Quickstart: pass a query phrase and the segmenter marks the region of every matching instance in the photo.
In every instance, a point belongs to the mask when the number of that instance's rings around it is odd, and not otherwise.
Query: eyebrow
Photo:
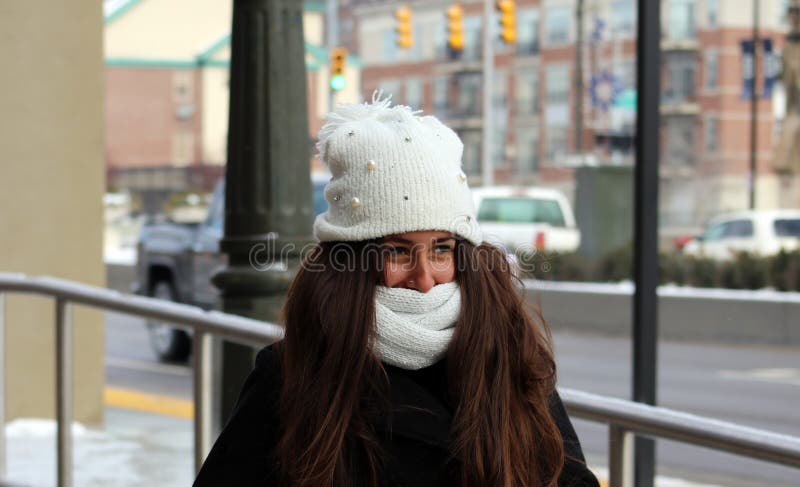
[[[415,242],[401,237],[395,236],[393,237],[391,236],[386,238],[387,241],[394,241],[402,243],[410,244],[414,244]],[[441,237],[434,240],[434,243],[441,243],[453,240],[453,242],[456,238],[449,236],[447,237]]]

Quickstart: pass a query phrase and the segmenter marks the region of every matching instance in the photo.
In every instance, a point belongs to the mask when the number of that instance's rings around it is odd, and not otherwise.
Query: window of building
[[[675,116],[664,119],[664,164],[668,166],[693,166],[695,163],[695,123],[693,117],[688,117]]]
[[[422,79],[414,77],[416,78],[409,78],[406,80],[405,93],[405,104],[415,109],[422,109]]]
[[[436,115],[442,118],[446,118],[448,114],[448,89],[447,85],[448,81],[447,76],[441,75],[434,78],[433,91],[433,97],[434,111]]]
[[[569,64],[548,64],[545,70],[545,98],[546,102],[545,113],[545,121],[548,126],[565,127],[569,125],[569,89],[571,84]]]
[[[539,49],[539,11],[535,9],[521,9],[517,16],[517,45],[516,50],[518,55],[533,55],[538,53]]]
[[[546,79],[546,95],[548,104],[566,104],[568,101],[569,87],[570,83],[569,74],[569,67],[563,64],[557,65],[551,64],[546,67],[545,73]]]
[[[507,153],[507,143],[506,145],[508,113],[507,92],[508,74],[506,70],[498,70],[494,72],[492,89],[493,93],[492,100],[493,100],[492,107],[493,125],[495,129],[493,136],[492,154],[495,163],[500,164],[506,161]]]
[[[445,19],[441,18],[432,23],[434,46],[434,53],[435,59],[441,60],[447,58],[447,29]]]
[[[539,165],[539,144],[538,129],[533,127],[525,127],[523,128],[518,128],[516,132],[517,171],[519,175],[528,175],[537,173]]]
[[[787,11],[789,4],[789,0],[778,0],[778,6],[776,11],[777,17],[777,24],[782,27],[785,28],[789,27],[789,22],[788,18]]]
[[[667,78],[663,98],[664,103],[682,103],[694,100],[696,83],[695,82],[696,61],[693,55],[681,56],[673,54],[667,62],[666,70],[667,72]]]
[[[458,134],[464,144],[464,148],[462,160],[464,170],[467,175],[480,175],[481,173],[480,161],[481,155],[481,131],[469,130],[471,131],[463,131]]]
[[[481,73],[461,73],[456,76],[457,90],[457,98],[454,116],[459,117],[480,116],[481,104]]]
[[[478,16],[471,16],[464,19],[464,49],[462,55],[462,59],[469,60],[481,59],[482,45],[482,19]]]
[[[719,4],[718,0],[706,0],[706,19],[708,28],[715,28],[718,26],[719,14]]]
[[[498,108],[506,106],[507,98],[507,88],[508,78],[507,71],[503,70],[496,70],[494,73],[492,90],[493,88],[493,104]]]
[[[185,166],[190,164],[194,160],[195,138],[193,132],[177,132],[172,135],[172,163],[176,166]]]
[[[423,26],[418,23],[414,23],[412,33],[413,45],[408,49],[402,49],[403,54],[405,61],[420,61],[422,58],[422,47],[426,41]]]
[[[567,152],[567,127],[558,127],[548,126],[546,129],[546,145],[545,160],[550,164],[559,164]]]
[[[614,67],[614,74],[618,79],[624,88],[636,88],[636,66],[635,59],[624,59],[617,62]]]
[[[381,40],[382,44],[381,61],[386,62],[396,61],[398,55],[398,49],[396,43],[396,34],[394,29],[383,29]]]
[[[383,91],[384,96],[388,96],[391,95],[393,100],[399,100],[400,84],[399,80],[391,79],[386,79],[381,81],[379,85],[379,89]]]
[[[718,62],[718,51],[715,49],[709,49],[704,52],[705,76],[705,88],[716,88],[718,84],[718,73],[719,69]]]
[[[520,116],[524,117],[537,115],[539,110],[538,84],[538,73],[536,69],[525,69],[518,72],[516,76],[515,95],[516,113]]]
[[[546,12],[546,43],[549,45],[566,44],[570,42],[570,35],[573,12],[571,6],[554,6],[548,8]]]
[[[507,134],[505,127],[495,126],[492,143],[492,162],[496,165],[502,165],[506,159],[506,138]]]
[[[705,130],[704,132],[705,148],[706,153],[716,153],[719,148],[719,124],[717,116],[708,116],[705,121]]]
[[[669,6],[668,29],[669,39],[677,41],[690,40],[694,40],[696,27],[695,22],[695,0],[670,0]]]
[[[613,0],[611,4],[611,30],[614,35],[620,37],[629,37],[635,35],[636,31],[637,15],[637,5],[635,0]]]

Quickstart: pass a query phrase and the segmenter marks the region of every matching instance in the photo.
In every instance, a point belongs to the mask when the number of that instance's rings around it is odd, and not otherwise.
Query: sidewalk
[[[81,487],[175,486],[190,486],[194,478],[192,421],[177,417],[106,406],[105,426],[92,427],[73,423],[74,449],[74,485]],[[33,419],[19,419],[6,424],[7,446],[7,474],[3,480],[15,485],[37,487],[56,486],[55,422],[51,420]]]
[[[79,487],[138,487],[143,485],[165,487],[189,487],[194,479],[193,464],[193,429],[191,405],[187,400],[109,388],[105,396],[105,425],[85,426],[78,423],[73,424],[74,451],[74,486]],[[0,487],[6,482],[14,487],[56,487],[55,421],[40,419],[18,419],[6,424],[7,450],[7,475],[0,480]],[[718,487],[659,476],[656,480],[656,487]],[[587,460],[604,487],[608,487],[608,470],[601,466],[606,458],[590,456]]]

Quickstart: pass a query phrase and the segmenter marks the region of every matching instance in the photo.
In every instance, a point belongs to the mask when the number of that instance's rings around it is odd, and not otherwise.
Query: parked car
[[[476,208],[478,221],[484,233],[485,239],[504,248],[509,252],[537,250],[547,252],[574,252],[580,244],[580,232],[576,225],[574,214],[568,199],[560,192],[554,189],[534,187],[492,186],[474,188],[472,192]]]
[[[782,248],[788,251],[800,249],[800,210],[751,210],[724,214],[711,219],[704,232],[687,243],[683,248],[684,255],[704,256],[717,260],[729,260],[734,258],[736,252],[746,252],[762,256],[776,255]]]
[[[219,252],[219,242],[223,235],[224,223],[224,178],[216,184],[206,219],[200,223],[157,222],[143,227],[137,243],[136,278],[133,291],[137,294],[198,306],[204,309],[212,309],[218,306],[219,292],[212,284],[210,279],[213,273],[227,262],[227,255]],[[162,361],[185,361],[191,353],[191,333],[156,320],[147,322],[152,350]],[[322,192],[331,175],[325,173],[312,175],[312,197],[314,214],[318,215],[328,208]]]

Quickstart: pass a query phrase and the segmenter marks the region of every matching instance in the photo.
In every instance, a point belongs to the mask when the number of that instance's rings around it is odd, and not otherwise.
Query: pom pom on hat
[[[474,205],[461,162],[463,144],[457,135],[433,116],[417,116],[421,112],[402,105],[391,106],[389,99],[376,92],[371,103],[341,104],[328,114],[319,133],[317,147],[320,159],[327,165],[333,176],[323,192],[329,205],[327,211],[317,216],[314,225],[314,235],[321,241],[349,241],[364,240],[405,232],[431,230],[449,231],[477,245],[482,242],[483,236],[475,217]]]

